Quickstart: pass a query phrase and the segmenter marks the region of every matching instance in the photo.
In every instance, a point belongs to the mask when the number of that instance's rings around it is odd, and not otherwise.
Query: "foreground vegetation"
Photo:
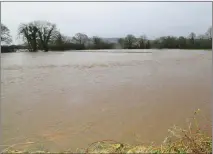
[[[182,129],[176,126],[172,127],[172,129],[169,129],[169,133],[170,133],[165,139],[161,145],[157,146],[153,144],[149,145],[130,145],[122,143],[119,143],[115,141],[111,140],[107,140],[95,142],[90,145],[85,149],[78,149],[75,151],[70,151],[60,152],[63,153],[68,153],[72,152],[83,153],[197,153],[195,154],[204,153],[212,153],[212,135],[207,135],[205,130],[204,130],[199,126],[199,122],[197,116],[197,115],[199,111],[198,109],[194,114],[194,115],[191,122],[189,122],[188,127],[187,129]],[[14,146],[10,146],[3,151],[3,153],[22,153],[27,151],[22,151],[14,150]],[[31,153],[51,153],[47,151],[36,151],[34,152],[28,152]],[[208,129],[212,128],[211,121],[206,121],[210,124],[208,126],[209,128]],[[201,120],[205,120],[204,118]]]
[[[96,49],[148,49],[152,48],[161,49],[165,48],[172,49],[212,49],[212,27],[209,28],[204,34],[198,35],[192,32],[187,36],[181,36],[177,37],[173,36],[165,36],[152,40],[148,39],[145,35],[139,37],[135,37],[134,35],[129,34],[123,38],[113,38],[109,39],[103,38],[97,36],[89,37],[85,34],[81,33],[77,33],[76,35],[72,37],[61,34],[56,25],[52,23],[45,21],[32,21],[32,22],[21,24],[18,29],[18,35],[23,41],[25,43],[17,46],[11,46],[9,45],[12,41],[10,34],[10,31],[5,25],[1,24],[1,41],[8,45],[2,47],[2,52],[13,52],[19,49],[25,49],[31,52],[37,52],[38,50],[42,50],[46,52],[50,50],[55,51],[75,50]]]

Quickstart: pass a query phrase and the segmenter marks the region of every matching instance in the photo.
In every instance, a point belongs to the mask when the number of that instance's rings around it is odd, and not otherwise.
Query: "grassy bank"
[[[161,145],[156,145],[152,144],[148,145],[131,145],[123,143],[121,143],[111,140],[107,140],[95,142],[88,146],[87,148],[83,149],[77,149],[76,151],[72,151],[60,152],[63,153],[69,153],[73,152],[82,153],[198,153],[212,153],[212,135],[208,135],[205,129],[202,129],[199,124],[198,117],[197,119],[198,113],[201,111],[197,110],[194,114],[192,118],[188,124],[188,128],[187,129],[183,129],[176,126],[174,126],[170,129],[168,130],[169,134],[162,143]],[[4,149],[3,153],[22,153],[27,151],[19,151],[15,150],[15,146],[11,146],[5,149]],[[207,121],[205,117],[202,117],[202,121],[206,120],[208,129],[212,128],[212,126],[211,121]],[[36,151],[34,152],[28,152],[31,153],[48,153],[48,151]]]

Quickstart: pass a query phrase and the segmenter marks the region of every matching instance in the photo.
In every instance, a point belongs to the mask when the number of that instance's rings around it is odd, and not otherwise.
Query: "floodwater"
[[[196,109],[200,108],[202,114],[211,120],[212,82],[212,51],[176,50],[136,50],[149,53],[125,53],[122,49],[119,54],[116,49],[116,53],[111,52],[71,52],[7,53],[1,55],[1,114],[3,145],[8,146],[8,145],[17,144],[14,148],[18,149],[43,150],[49,150],[53,152],[79,148],[85,148],[90,144],[94,142],[108,139],[131,144],[147,144],[153,142],[157,144],[161,143],[168,133],[168,129],[175,124],[181,126],[185,127],[187,123],[187,118],[191,117]],[[208,125],[203,119],[202,126]],[[27,142],[35,142],[32,144],[23,144]]]

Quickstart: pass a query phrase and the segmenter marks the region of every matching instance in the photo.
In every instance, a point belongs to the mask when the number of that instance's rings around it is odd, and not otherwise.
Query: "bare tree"
[[[207,36],[207,38],[211,40],[212,38],[212,27],[209,27],[205,35]]]
[[[1,24],[1,41],[7,44],[11,43],[12,41],[10,33],[10,30],[3,24]]]
[[[24,40],[27,41],[28,45],[30,49],[30,51],[37,51],[38,47],[39,47],[45,51],[48,51],[48,44],[50,40],[58,35],[58,31],[56,31],[56,25],[46,21],[34,21],[26,24],[22,24],[20,25],[18,30],[18,34],[23,37]]]
[[[29,49],[31,51],[35,51],[33,52],[37,51],[38,43],[37,45],[38,33],[37,35],[38,31],[38,29],[33,23],[29,23],[27,24],[21,24],[18,29],[18,35],[22,37],[24,41],[28,43]]]
[[[89,39],[87,35],[82,33],[77,33],[73,38],[73,39],[75,42],[76,43],[81,45],[85,45],[85,44],[88,40]]]
[[[130,49],[133,48],[134,45],[136,41],[136,37],[133,35],[130,34],[126,36],[125,39],[125,44],[126,48]]]
[[[146,47],[147,37],[145,35],[141,35],[143,36],[140,36],[140,39],[139,37],[137,41],[138,47],[142,49]]]
[[[52,38],[49,42],[49,44],[60,45],[62,45],[66,43],[66,37],[58,31],[57,31],[55,35],[54,34],[54,38],[53,36]]]
[[[196,34],[192,32],[192,33],[189,34],[189,38],[190,38],[192,44],[194,44],[196,36]]]
[[[41,47],[46,53],[49,49],[48,44],[50,41],[52,39],[58,36],[58,31],[56,29],[56,25],[46,21],[34,21],[33,23],[38,29],[38,33],[39,39],[41,46]]]
[[[103,41],[100,37],[94,36],[92,39],[92,41],[96,49],[100,49]]]

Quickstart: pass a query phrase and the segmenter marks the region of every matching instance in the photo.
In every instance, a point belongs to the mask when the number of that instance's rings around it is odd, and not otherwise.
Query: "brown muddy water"
[[[20,145],[13,147],[17,149],[44,150],[48,149],[53,152],[79,148],[85,148],[90,144],[96,141],[110,139],[131,144],[146,144],[152,141],[159,145],[168,133],[167,130],[175,124],[181,126],[185,126],[187,119],[193,115],[194,110],[200,108],[203,114],[211,120],[212,83],[212,51],[162,50],[150,50],[152,53],[109,53],[76,52],[20,53],[7,53],[1,55],[1,114],[3,145],[9,145],[28,142],[34,142],[34,144]],[[203,125],[207,124],[203,121]]]

